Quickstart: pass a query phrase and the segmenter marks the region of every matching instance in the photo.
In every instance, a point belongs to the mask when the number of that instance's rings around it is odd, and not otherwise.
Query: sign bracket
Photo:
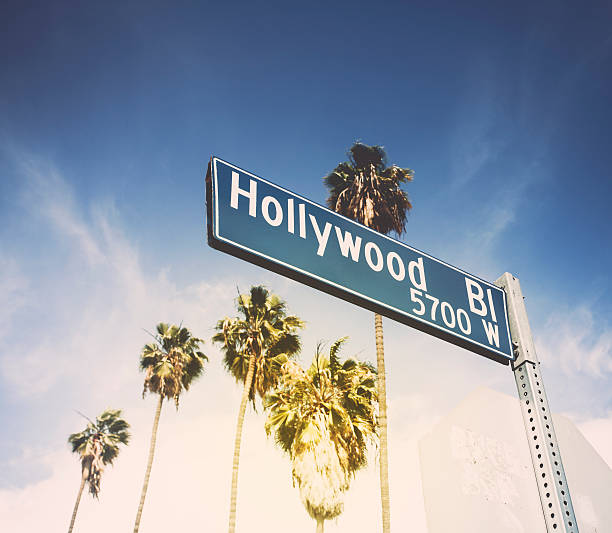
[[[578,528],[560,453],[558,442],[554,430],[552,417],[545,391],[538,361],[519,282],[517,278],[506,272],[495,283],[506,291],[508,316],[513,348],[516,356],[512,366],[519,397],[524,424],[545,521],[547,533],[578,533]]]

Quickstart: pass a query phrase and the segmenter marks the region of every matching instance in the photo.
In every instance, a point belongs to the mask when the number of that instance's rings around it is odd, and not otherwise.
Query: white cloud
[[[552,314],[548,320],[541,335],[537,338],[538,353],[542,360],[550,364],[558,364],[567,375],[578,373],[594,378],[601,378],[612,373],[612,329],[600,329],[591,309],[587,304],[582,304],[570,309],[566,309]]]
[[[90,211],[89,221],[77,208],[72,191],[56,170],[51,167],[25,160],[22,164],[27,179],[26,186],[27,205],[32,209],[31,216],[42,218],[41,231],[51,240],[56,238],[63,242],[68,252],[64,271],[40,282],[42,294],[30,295],[29,305],[52,317],[53,329],[41,321],[28,325],[36,334],[25,338],[19,335],[0,350],[0,372],[12,393],[25,397],[45,394],[62,379],[78,381],[82,390],[91,390],[95,381],[122,384],[137,364],[124,365],[126,357],[133,361],[144,341],[143,327],[152,330],[158,321],[182,322],[197,335],[204,335],[202,324],[208,330],[216,317],[216,301],[234,289],[232,285],[211,285],[203,281],[191,286],[178,286],[163,269],[153,274],[146,274],[141,265],[138,252],[130,243],[119,225],[119,215],[111,205],[94,205]],[[0,287],[8,303],[26,283],[18,274],[17,265],[13,262]],[[45,291],[55,296],[45,298]]]
[[[535,159],[517,170],[503,167],[497,170],[494,189],[492,188],[486,201],[476,206],[462,222],[461,231],[448,247],[453,262],[472,272],[477,272],[490,279],[496,279],[507,267],[508,258],[495,252],[504,244],[503,239],[512,228],[516,221],[520,219],[520,210],[525,208],[526,193],[533,184],[547,175],[539,160]],[[504,260],[504,264],[500,264],[500,258]]]
[[[103,255],[93,235],[76,206],[75,200],[71,189],[55,167],[48,162],[31,156],[21,155],[18,159],[18,168],[25,180],[26,186],[23,192],[23,201],[26,208],[44,217],[59,234],[77,243],[80,250],[91,264],[95,264],[101,260]]]

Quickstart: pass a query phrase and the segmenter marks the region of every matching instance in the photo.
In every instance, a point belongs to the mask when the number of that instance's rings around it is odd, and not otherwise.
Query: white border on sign
[[[217,157],[213,157],[213,178],[215,182],[214,192],[215,191],[213,208],[214,214],[213,232],[216,239],[237,247],[250,253],[286,267],[290,269],[330,285],[408,317],[444,332],[463,339],[471,343],[482,347],[489,351],[497,353],[510,361],[515,360],[512,356],[489,346],[483,344],[469,337],[442,327],[435,323],[424,320],[420,317],[382,302],[305,270],[247,247],[224,237],[219,234],[218,206],[217,161],[245,174],[257,179],[292,196],[341,218],[358,227],[369,231],[388,240],[456,271],[475,280],[485,284],[489,287],[502,293],[506,328],[508,335],[508,345],[511,350],[512,346],[508,321],[505,291],[487,281],[477,277],[402,242],[380,233],[349,218],[344,216],[256,175],[240,168]]]

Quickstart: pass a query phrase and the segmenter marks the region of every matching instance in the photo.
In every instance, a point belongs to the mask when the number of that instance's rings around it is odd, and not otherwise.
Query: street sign
[[[506,364],[514,359],[508,324],[504,291],[496,286],[387,236],[383,235],[236,166],[213,157],[209,166],[207,178],[208,241],[211,246],[366,308],[497,361]]]

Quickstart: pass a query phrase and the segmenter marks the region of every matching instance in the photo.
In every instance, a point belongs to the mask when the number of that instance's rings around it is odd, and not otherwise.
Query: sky
[[[612,466],[612,227],[610,209],[612,47],[610,2],[330,2],[112,2],[106,3],[5,1],[0,9],[0,457],[0,522],[9,531],[61,530],[67,526],[78,487],[79,467],[67,444],[67,436],[85,426],[77,410],[93,417],[107,407],[121,408],[132,427],[132,441],[104,474],[99,502],[83,497],[76,527],[93,533],[130,527],[135,517],[155,404],[154,397],[141,397],[143,375],[138,372],[138,354],[158,322],[182,323],[205,340],[204,350],[210,359],[204,376],[184,395],[178,412],[168,404],[162,414],[157,449],[141,531],[222,531],[227,519],[233,438],[240,389],[222,368],[220,350],[209,341],[217,319],[233,315],[235,292],[261,283],[286,300],[289,310],[306,320],[301,361],[309,364],[317,342],[350,337],[344,353],[374,361],[373,315],[365,310],[207,247],[204,176],[210,156],[218,156],[318,203],[327,199],[322,178],[342,161],[354,140],[385,146],[390,163],[414,169],[416,178],[406,188],[413,204],[403,241],[491,282],[508,270],[520,279],[552,410],[571,419],[605,461]],[[417,448],[419,439],[478,386],[516,395],[510,368],[386,319],[384,323],[388,384],[392,519],[398,526],[410,518],[416,532],[426,532]],[[262,409],[247,414],[240,472],[238,528],[247,531],[311,531],[314,526],[291,483],[290,464],[264,432]],[[326,528],[331,532],[380,530],[375,455],[347,493],[345,513]]]

